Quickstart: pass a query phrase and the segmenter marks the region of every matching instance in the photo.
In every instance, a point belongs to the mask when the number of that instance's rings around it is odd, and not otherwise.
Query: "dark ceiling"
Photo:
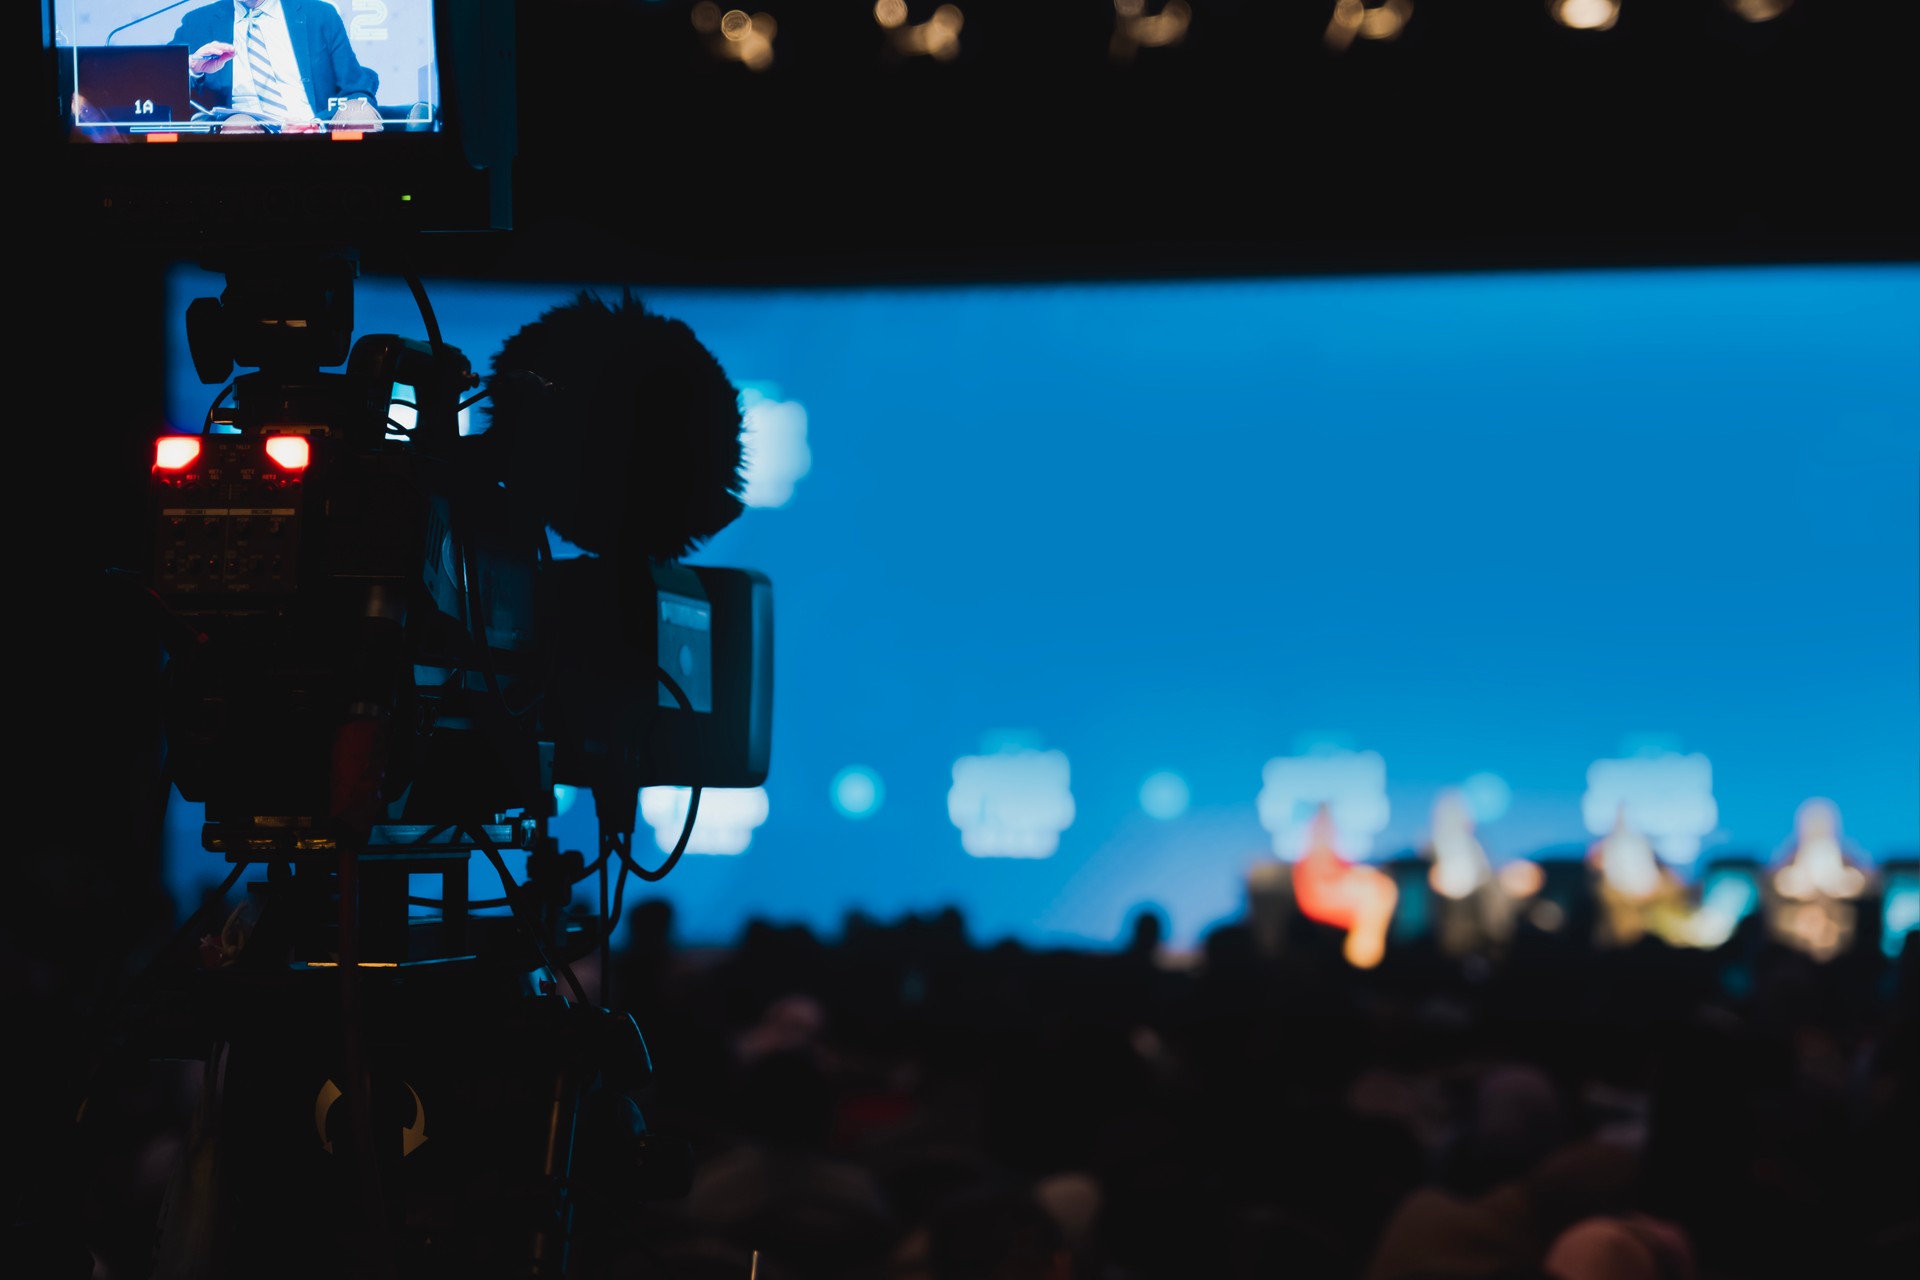
[[[952,58],[900,53],[869,0],[766,0],[755,21],[776,26],[764,68],[715,55],[724,38],[700,30],[696,0],[484,0],[510,6],[516,24],[517,144],[512,235],[440,240],[421,267],[445,275],[719,282],[1026,278],[1650,263],[1914,258],[1920,232],[1913,169],[1913,59],[1920,45],[1920,7],[1883,0],[1117,0],[1164,23],[1186,5],[1183,39],[1115,56],[1116,0],[965,0]],[[1330,21],[1362,6],[1396,37],[1329,43]],[[1619,8],[1610,30],[1572,30],[1555,22],[1549,3]],[[935,20],[933,0],[882,0],[900,7],[907,28]],[[1782,10],[1770,22],[1745,21],[1734,8]],[[21,206],[57,209],[29,192]]]
[[[773,61],[761,71],[714,55],[688,0],[554,0],[519,6],[521,143],[516,175],[516,245],[488,264],[508,271],[629,267],[634,275],[695,280],[1031,276],[1910,256],[1920,220],[1912,187],[1913,6],[1845,0],[1799,0],[1770,22],[1745,22],[1720,0],[1625,0],[1610,31],[1576,31],[1557,25],[1543,0],[1398,0],[1411,14],[1395,40],[1357,39],[1338,52],[1325,40],[1334,0],[1191,0],[1184,40],[1114,57],[1114,0],[964,0],[957,57],[895,55],[867,0],[774,6]],[[936,6],[912,0],[908,23],[928,22]],[[1165,13],[1167,0],[1142,0],[1143,13]]]

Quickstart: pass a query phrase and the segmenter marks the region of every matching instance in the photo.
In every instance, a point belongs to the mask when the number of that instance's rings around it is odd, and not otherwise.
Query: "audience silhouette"
[[[1874,943],[1826,961],[1776,935],[1757,914],[1713,948],[1585,928],[1601,876],[1567,878],[1549,864],[1537,901],[1558,907],[1515,912],[1491,958],[1417,941],[1389,944],[1371,967],[1352,963],[1349,924],[1312,919],[1280,878],[1250,876],[1248,911],[1209,930],[1197,949],[1174,945],[1161,908],[1142,903],[1110,950],[1046,949],[974,937],[955,908],[885,920],[853,912],[832,940],[800,925],[754,920],[729,947],[688,947],[666,900],[647,899],[628,909],[610,990],[646,1031],[657,1072],[631,1100],[649,1128],[691,1144],[695,1174],[686,1197],[619,1206],[610,1228],[581,1235],[581,1280],[746,1277],[774,1280],[1178,1280],[1215,1276],[1363,1280],[1753,1280],[1904,1275],[1920,1237],[1920,944],[1889,960]],[[97,1104],[147,1121],[120,1127],[91,1187],[100,1276],[143,1276],[151,1212],[192,1098],[154,1076],[106,1090]]]

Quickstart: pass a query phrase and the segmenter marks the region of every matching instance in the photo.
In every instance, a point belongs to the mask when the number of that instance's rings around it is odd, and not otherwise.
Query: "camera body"
[[[151,479],[154,591],[196,634],[172,656],[168,717],[175,782],[184,797],[207,805],[207,848],[228,852],[332,848],[333,744],[342,718],[379,719],[389,752],[372,822],[415,828],[544,812],[556,782],[595,790],[603,801],[646,785],[750,787],[765,781],[771,741],[771,583],[753,570],[552,556],[544,519],[516,494],[486,434],[462,435],[458,403],[480,384],[465,354],[447,345],[377,333],[352,342],[344,373],[320,372],[316,364],[344,352],[353,263],[333,254],[291,266],[237,268],[222,299],[199,298],[188,310],[189,339],[203,381],[224,380],[236,357],[262,366],[234,380],[232,408],[210,412],[204,433],[159,438]]]
[[[494,431],[462,432],[462,413],[487,395],[466,354],[438,340],[375,333],[352,340],[353,255],[299,248],[228,257],[226,292],[188,307],[188,339],[202,381],[228,382],[198,433],[159,436],[152,455],[150,592],[171,622],[163,692],[169,778],[184,799],[205,805],[201,845],[237,865],[264,866],[241,938],[213,964],[138,1012],[136,1038],[154,1056],[193,1056],[211,1042],[225,1086],[207,1103],[221,1158],[189,1159],[191,1196],[211,1209],[163,1222],[163,1251],[197,1280],[228,1280],[296,1238],[306,1249],[278,1274],[327,1277],[382,1256],[412,1275],[568,1277],[582,1248],[574,1224],[623,1222],[633,1202],[685,1194],[693,1171],[686,1144],[648,1131],[633,1096],[651,1080],[651,1054],[634,1019],[601,1005],[620,894],[607,906],[607,875],[624,867],[641,787],[755,787],[767,777],[771,728],[772,596],[765,574],[634,555],[556,557],[545,514],[526,496]],[[598,861],[561,850],[550,829],[556,783],[592,790],[601,830]],[[466,873],[476,851],[494,861],[507,897],[470,901]],[[571,909],[576,884],[601,872],[601,915],[587,921]],[[602,998],[590,1001],[568,966],[599,949]],[[527,850],[525,882],[513,884],[499,853]],[[275,1170],[269,1184],[233,1176],[240,1167]]]

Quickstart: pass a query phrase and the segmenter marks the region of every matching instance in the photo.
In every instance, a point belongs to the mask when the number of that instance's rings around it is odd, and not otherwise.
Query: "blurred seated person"
[[[1388,929],[1399,895],[1392,878],[1376,868],[1348,861],[1338,847],[1338,832],[1327,804],[1320,804],[1310,825],[1306,848],[1290,871],[1295,900],[1302,914],[1311,920],[1347,931],[1342,955],[1357,968],[1373,968],[1383,959]]]
[[[1280,956],[1285,944],[1287,918],[1293,907],[1290,870],[1288,865],[1263,854],[1253,861],[1246,875],[1246,888],[1248,924],[1259,952],[1269,958]]]
[[[1596,1139],[1569,1142],[1537,1157],[1530,1166],[1477,1193],[1426,1184],[1407,1194],[1391,1212],[1359,1274],[1359,1280],[1464,1280],[1468,1277],[1551,1276],[1556,1280],[1593,1280],[1591,1270],[1572,1274],[1545,1269],[1549,1258],[1561,1263],[1571,1250],[1551,1253],[1564,1232],[1591,1218],[1630,1212],[1640,1169],[1640,1156],[1630,1147]],[[1676,1271],[1673,1280],[1691,1280],[1689,1271]],[[1621,1272],[1621,1280],[1630,1280],[1632,1272]]]
[[[1449,787],[1437,797],[1432,814],[1430,839],[1425,853],[1431,864],[1427,878],[1435,896],[1433,907],[1434,931],[1440,952],[1452,958],[1499,952],[1513,938],[1519,901],[1536,894],[1542,882],[1538,867],[1530,863],[1515,862],[1497,872],[1476,834],[1474,816],[1463,792]]]
[[[1624,803],[1618,810],[1613,828],[1590,847],[1588,861],[1595,880],[1595,895],[1600,907],[1596,929],[1598,945],[1609,947],[1629,947],[1650,935],[1675,946],[1692,944],[1693,903],[1687,887],[1658,856],[1648,838],[1630,824]]]
[[[219,0],[187,11],[171,40],[189,46],[190,98],[206,118],[218,119],[221,133],[323,132],[329,129],[376,131],[383,127],[376,103],[379,75],[359,62],[337,8],[326,0]]]
[[[1637,1213],[1592,1216],[1568,1228],[1551,1244],[1542,1267],[1551,1280],[1689,1280],[1697,1274],[1691,1240],[1676,1224]]]
[[[1072,1280],[1073,1261],[1060,1226],[1032,1191],[1018,1187],[985,1187],[956,1195],[936,1211],[926,1231],[924,1275],[931,1280]]]
[[[1824,963],[1850,948],[1857,925],[1860,899],[1868,894],[1874,879],[1842,839],[1839,811],[1831,801],[1817,797],[1802,804],[1796,814],[1796,833],[1763,883],[1767,931],[1776,939]]]

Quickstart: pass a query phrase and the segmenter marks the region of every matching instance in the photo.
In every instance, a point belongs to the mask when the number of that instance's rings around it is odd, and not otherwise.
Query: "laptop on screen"
[[[88,105],[76,122],[84,125],[109,124],[135,131],[189,120],[196,111],[189,99],[188,45],[182,44],[90,46],[74,48],[74,88]]]

